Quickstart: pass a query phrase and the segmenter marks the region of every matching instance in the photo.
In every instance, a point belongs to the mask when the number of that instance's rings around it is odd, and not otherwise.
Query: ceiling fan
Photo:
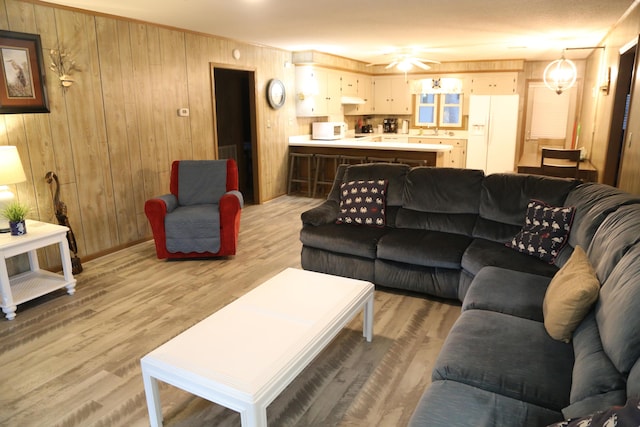
[[[409,70],[414,66],[415,66],[424,70],[429,70],[431,67],[426,63],[440,64],[440,62],[435,60],[426,59],[417,57],[411,54],[398,54],[393,60],[389,62],[377,63],[373,63],[367,64],[367,66],[384,65],[386,64],[385,69],[391,68],[395,66],[401,71],[405,72]]]

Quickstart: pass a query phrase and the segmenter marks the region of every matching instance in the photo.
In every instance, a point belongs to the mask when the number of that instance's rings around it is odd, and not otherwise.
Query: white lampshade
[[[14,184],[26,181],[26,178],[16,146],[0,146],[0,185]]]
[[[14,184],[26,181],[26,178],[16,146],[0,146],[0,212],[14,200],[14,194],[9,190],[8,184]],[[4,217],[0,217],[0,232],[8,232],[8,222]]]

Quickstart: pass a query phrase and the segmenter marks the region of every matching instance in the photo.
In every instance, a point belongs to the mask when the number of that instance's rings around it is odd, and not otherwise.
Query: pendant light
[[[552,90],[554,90],[559,96],[564,91],[570,88],[575,84],[577,77],[577,69],[573,61],[566,59],[563,50],[561,58],[548,64],[544,71],[543,77],[545,85]]]

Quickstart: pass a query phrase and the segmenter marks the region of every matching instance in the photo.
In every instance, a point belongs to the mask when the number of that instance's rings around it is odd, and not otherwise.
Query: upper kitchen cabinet
[[[503,73],[496,73],[480,75],[474,75],[471,79],[471,84],[470,93],[474,95],[509,95],[517,93],[517,73],[513,72],[507,72]]]
[[[342,114],[341,107],[341,75],[335,71],[309,66],[296,66],[296,110],[297,116],[309,117],[335,115]]]
[[[412,109],[411,102],[411,96],[409,83],[404,76],[392,77],[383,76],[385,77],[374,77],[373,81],[374,99],[374,108],[373,112],[376,114],[395,114],[406,115],[411,114]]]
[[[348,97],[352,97],[364,100],[364,104],[344,104],[343,107],[345,115],[364,115],[373,113],[372,79],[370,76],[350,73],[347,73],[342,75],[342,96]]]

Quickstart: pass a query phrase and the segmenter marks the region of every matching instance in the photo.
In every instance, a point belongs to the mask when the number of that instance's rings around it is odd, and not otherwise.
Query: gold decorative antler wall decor
[[[77,65],[70,52],[60,45],[56,48],[51,50],[50,55],[52,61],[49,68],[58,75],[62,87],[65,89],[69,87],[73,84],[74,80],[72,77],[73,71],[82,71]]]

